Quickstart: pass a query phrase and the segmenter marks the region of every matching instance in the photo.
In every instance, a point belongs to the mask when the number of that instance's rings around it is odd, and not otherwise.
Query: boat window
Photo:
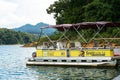
[[[48,60],[43,60],[44,62],[48,62]]]
[[[66,60],[62,60],[62,62],[66,62]]]
[[[71,62],[76,62],[76,60],[71,60]]]
[[[107,60],[102,60],[102,62],[107,62]]]
[[[53,62],[57,62],[57,60],[52,60]]]
[[[97,60],[92,60],[92,62],[97,62]]]
[[[81,60],[81,62],[88,62],[85,60]]]

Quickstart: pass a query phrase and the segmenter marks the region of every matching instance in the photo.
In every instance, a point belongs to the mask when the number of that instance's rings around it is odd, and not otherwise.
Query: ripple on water
[[[117,76],[118,75],[120,75],[120,70],[118,69],[107,69],[87,68],[71,67],[56,67],[40,66],[26,66],[25,63],[25,59],[26,57],[30,57],[32,52],[35,51],[35,48],[27,48],[21,47],[18,45],[13,45],[15,46],[10,45],[8,46],[0,46],[0,64],[0,80],[103,80],[105,79],[110,80]]]

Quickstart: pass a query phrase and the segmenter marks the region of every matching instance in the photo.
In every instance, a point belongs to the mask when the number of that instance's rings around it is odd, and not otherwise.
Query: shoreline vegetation
[[[33,42],[25,44],[21,47],[36,47],[37,43],[38,42]]]
[[[0,28],[0,45],[9,45],[14,44],[12,45],[17,44],[25,44],[30,43],[37,40],[38,38],[38,36],[34,34],[27,33],[18,31],[19,32],[17,32],[13,30],[4,28]]]

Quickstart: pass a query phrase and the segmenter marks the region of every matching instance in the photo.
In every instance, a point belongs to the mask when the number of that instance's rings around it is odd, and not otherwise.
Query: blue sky
[[[48,23],[49,24],[54,25],[55,23],[55,18],[54,20],[53,15],[47,14],[46,10],[50,5],[51,4],[55,3],[53,2],[58,0],[1,0],[0,0],[0,28],[13,28],[18,27],[25,24],[29,23],[34,25],[40,22]]]

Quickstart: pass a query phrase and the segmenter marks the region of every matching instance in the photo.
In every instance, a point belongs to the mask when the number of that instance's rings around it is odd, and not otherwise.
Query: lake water
[[[26,48],[22,47],[19,45],[1,45],[0,48],[0,80],[111,80],[117,76],[120,75],[120,68],[117,69],[113,68],[93,68],[87,67],[89,68],[73,67],[59,67],[37,66],[26,66],[25,61],[26,63],[27,57],[31,57],[31,53],[36,50],[34,49],[36,48]]]

